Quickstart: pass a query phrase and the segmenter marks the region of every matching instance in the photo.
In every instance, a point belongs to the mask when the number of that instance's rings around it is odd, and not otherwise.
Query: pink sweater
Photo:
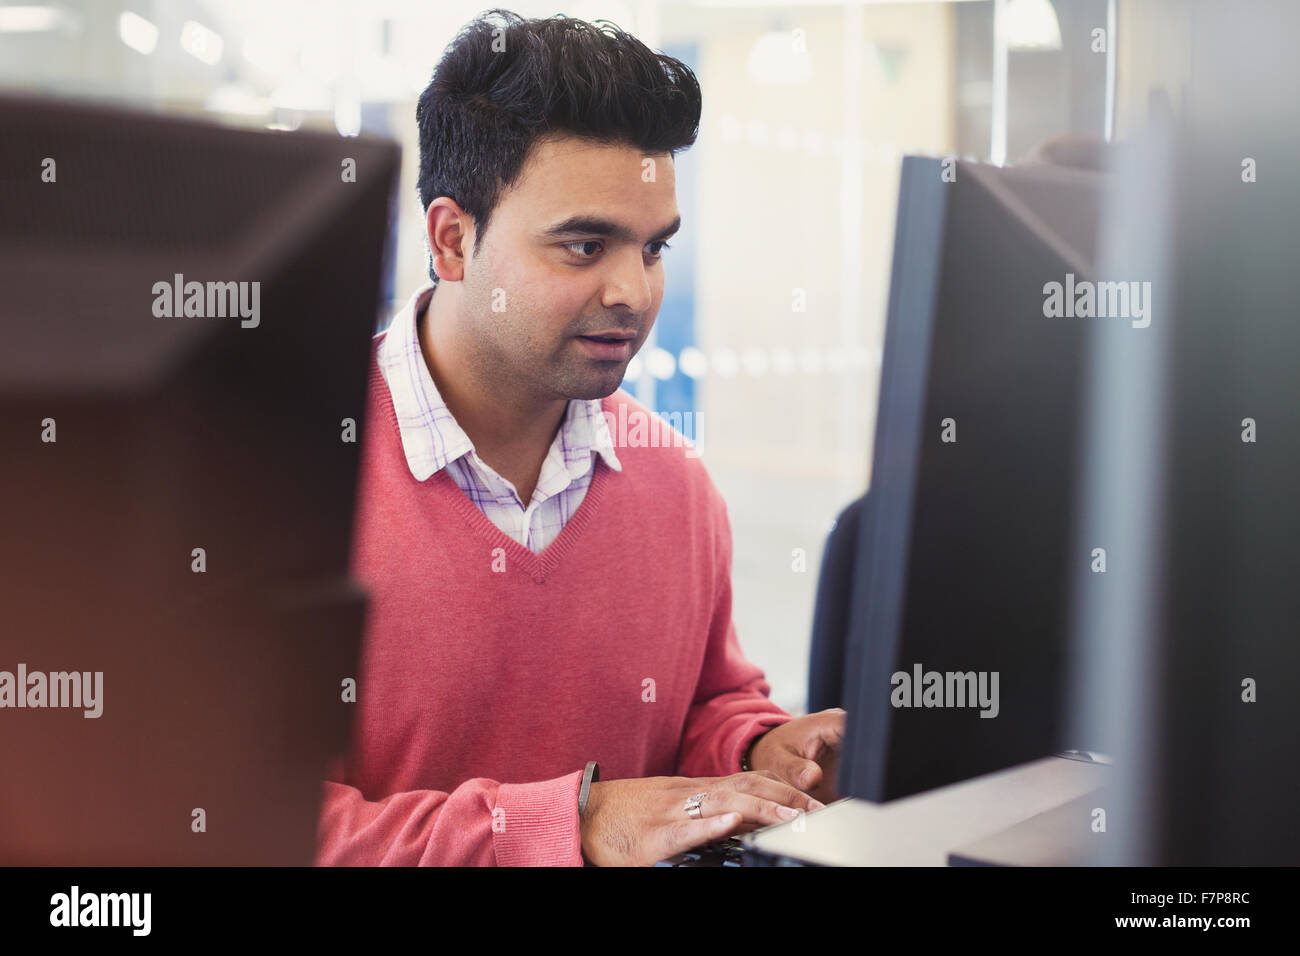
[[[600,459],[583,503],[551,546],[535,555],[499,530],[441,470],[421,483],[408,470],[390,395],[372,355],[351,572],[368,588],[371,600],[362,649],[350,753],[335,764],[324,786],[316,852],[317,865],[582,865],[577,808],[580,779],[587,760],[599,760],[602,780],[665,775],[712,776],[737,773],[744,749],[756,735],[791,718],[770,700],[763,672],[743,657],[731,616],[731,536],[726,507],[701,463],[678,447],[636,447],[615,438],[623,472],[614,472]],[[612,423],[650,413],[622,389],[602,401]]]

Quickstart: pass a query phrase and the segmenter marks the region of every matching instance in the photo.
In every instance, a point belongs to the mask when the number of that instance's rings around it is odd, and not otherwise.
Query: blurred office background
[[[914,152],[1010,163],[1062,133],[1111,139],[1144,121],[1150,94],[1162,87],[1174,103],[1189,46],[1178,31],[1177,0],[954,0],[950,2],[765,2],[761,0],[518,0],[499,4],[526,16],[566,15],[612,21],[693,67],[703,87],[704,107],[698,144],[678,158],[678,199],[685,226],[665,256],[667,288],[654,336],[631,366],[626,387],[657,412],[693,414],[705,461],[728,503],[735,537],[734,616],[746,654],[768,673],[775,701],[795,713],[804,710],[809,631],[822,545],[834,516],[868,484],[901,155]],[[415,103],[441,53],[459,27],[493,3],[446,0],[69,0],[0,5],[0,85],[4,90],[107,100],[239,125],[382,135],[399,140],[405,153],[384,287],[389,310],[402,305],[426,274],[424,223],[415,188],[418,160]]]

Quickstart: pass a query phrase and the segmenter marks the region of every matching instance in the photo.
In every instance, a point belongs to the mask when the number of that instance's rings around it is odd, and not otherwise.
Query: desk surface
[[[838,866],[947,865],[948,853],[1077,798],[1106,784],[1114,768],[1104,765],[1054,756],[882,804],[853,799],[843,799],[799,819],[751,833],[745,841],[763,851],[813,863]]]

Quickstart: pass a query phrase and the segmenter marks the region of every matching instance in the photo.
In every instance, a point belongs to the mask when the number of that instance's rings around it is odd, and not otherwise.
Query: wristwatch
[[[741,772],[747,772],[753,771],[749,761],[752,751],[758,740],[768,732],[767,730],[756,736],[752,739],[742,755],[741,764]]]
[[[597,761],[589,761],[586,766],[582,780],[579,794],[578,807],[579,816],[584,815],[589,796],[591,783],[599,781],[599,766]]]

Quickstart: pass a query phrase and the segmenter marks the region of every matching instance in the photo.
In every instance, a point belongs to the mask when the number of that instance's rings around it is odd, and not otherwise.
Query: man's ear
[[[432,265],[440,281],[461,281],[464,276],[466,251],[473,237],[473,227],[471,218],[454,200],[447,197],[439,197],[431,202],[426,210],[426,233]]]

